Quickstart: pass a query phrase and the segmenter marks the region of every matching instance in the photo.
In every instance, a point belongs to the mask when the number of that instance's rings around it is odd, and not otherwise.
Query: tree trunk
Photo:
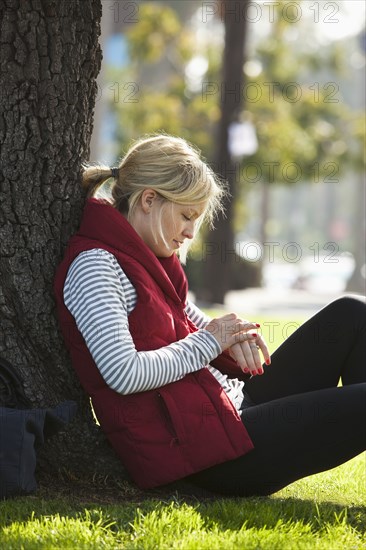
[[[250,0],[235,1],[223,0],[222,5],[222,15],[225,26],[225,43],[223,57],[222,80],[219,84],[221,117],[218,127],[216,152],[214,162],[214,167],[217,173],[227,181],[229,190],[231,196],[225,202],[226,218],[220,217],[216,222],[216,229],[207,235],[204,276],[205,284],[205,294],[199,297],[206,301],[222,304],[226,293],[229,289],[233,264],[237,259],[235,255],[234,233],[232,224],[234,199],[236,195],[238,173],[237,168],[237,163],[230,154],[228,142],[228,132],[230,124],[238,120],[242,108],[244,76],[243,70],[244,58],[244,48],[246,32],[246,11]]]
[[[77,229],[84,200],[79,181],[80,162],[89,158],[88,154],[96,92],[96,79],[101,63],[101,53],[98,41],[100,30],[101,0],[74,0],[66,2],[54,0],[0,0],[1,29],[0,118],[1,165],[0,184],[0,251],[1,255],[0,274],[0,354],[15,365],[24,381],[26,393],[36,407],[52,406],[66,399],[76,400],[79,406],[77,418],[65,433],[51,440],[41,458],[42,466],[50,471],[65,467],[72,472],[96,468],[98,463],[96,450],[106,448],[100,454],[102,462],[115,459],[93,421],[89,403],[74,374],[58,328],[53,293],[53,277],[69,237]]]

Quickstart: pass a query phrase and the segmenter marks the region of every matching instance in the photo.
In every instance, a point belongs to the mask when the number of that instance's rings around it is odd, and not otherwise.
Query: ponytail
[[[101,164],[94,165],[83,165],[82,182],[82,186],[87,192],[87,198],[92,197],[97,191],[107,180],[116,175],[111,168]]]

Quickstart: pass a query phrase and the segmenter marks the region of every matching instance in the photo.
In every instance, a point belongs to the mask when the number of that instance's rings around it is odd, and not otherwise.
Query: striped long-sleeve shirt
[[[221,348],[214,336],[204,328],[211,320],[190,301],[186,307],[187,316],[195,323],[199,330],[188,335],[183,339],[158,349],[150,351],[137,351],[129,329],[128,316],[137,304],[136,290],[112,254],[102,249],[94,249],[80,253],[70,266],[64,286],[64,302],[73,317],[102,376],[109,387],[121,394],[129,394],[154,389],[183,378],[186,374],[207,367],[219,382],[237,408],[239,408],[243,398],[242,390],[244,383],[236,379],[230,379],[208,363],[214,359],[221,353]]]

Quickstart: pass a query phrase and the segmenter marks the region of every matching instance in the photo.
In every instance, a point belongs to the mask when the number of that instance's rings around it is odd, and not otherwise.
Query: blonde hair
[[[204,220],[208,221],[212,227],[215,216],[219,211],[223,211],[222,200],[226,191],[223,183],[201,157],[200,152],[185,140],[181,138],[163,134],[159,134],[142,138],[136,141],[121,160],[117,168],[113,169],[101,164],[83,165],[82,183],[89,197],[94,196],[102,197],[110,201],[114,207],[127,216],[130,222],[141,195],[146,188],[154,189],[162,200],[182,205],[195,205],[204,207],[204,212],[196,223],[195,234]],[[191,242],[179,250],[180,260],[184,263]],[[161,224],[159,224],[158,231],[163,239],[161,232]],[[113,174],[113,180],[109,181]]]

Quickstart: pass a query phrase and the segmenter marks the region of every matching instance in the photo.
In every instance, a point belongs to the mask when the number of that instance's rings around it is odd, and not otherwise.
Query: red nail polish
[[[268,359],[267,358],[265,362],[267,366],[268,365],[270,364],[270,360]]]
[[[254,337],[257,337],[257,333],[252,333],[253,338]]]
[[[257,375],[257,371],[255,370],[254,370],[250,373],[254,376]]]
[[[244,373],[248,373],[249,371],[249,370],[246,366],[243,370]]]
[[[264,372],[262,368],[261,368],[259,369],[258,370],[258,374],[260,374],[260,375],[264,373],[262,372]]]
[[[256,327],[260,327],[260,324],[258,323],[255,324]]]

